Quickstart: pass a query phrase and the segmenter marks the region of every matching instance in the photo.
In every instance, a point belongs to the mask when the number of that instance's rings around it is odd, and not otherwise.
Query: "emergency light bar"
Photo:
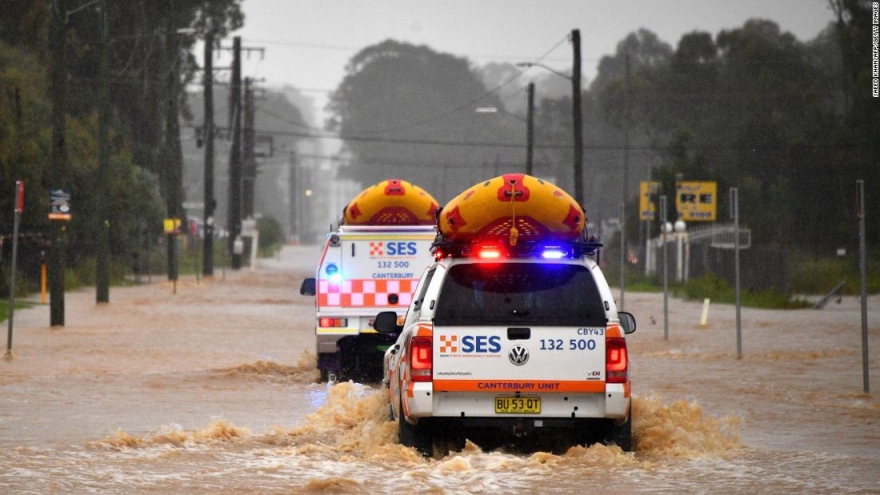
[[[472,257],[488,260],[506,258],[540,258],[549,260],[570,258],[574,259],[586,256],[592,256],[597,254],[602,244],[596,241],[581,241],[567,242],[551,241],[551,243],[532,241],[520,242],[515,246],[509,246],[495,242],[454,242],[437,240],[432,247],[432,251],[436,260],[448,257]]]
[[[545,259],[561,259],[567,257],[568,251],[558,246],[545,246],[540,256]]]
[[[493,245],[486,245],[478,248],[477,252],[477,256],[482,259],[499,259],[502,257],[502,253],[501,249],[497,246]]]

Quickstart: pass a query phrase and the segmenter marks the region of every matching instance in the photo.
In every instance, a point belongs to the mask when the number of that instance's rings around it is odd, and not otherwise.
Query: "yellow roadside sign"
[[[640,220],[654,220],[656,217],[656,207],[651,198],[655,196],[660,192],[660,181],[640,181],[640,200],[639,204]]]
[[[676,209],[678,213],[678,219],[685,221],[715,221],[717,217],[717,183],[714,181],[682,181],[676,183]]]
[[[166,218],[163,223],[164,225],[164,233],[169,234],[180,233],[181,220],[178,218]]]

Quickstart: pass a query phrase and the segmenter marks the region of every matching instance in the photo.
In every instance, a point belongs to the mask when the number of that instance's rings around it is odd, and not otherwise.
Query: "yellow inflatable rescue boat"
[[[493,239],[516,245],[517,240],[528,241],[546,240],[573,241],[578,240],[584,231],[585,221],[584,211],[571,196],[553,184],[525,174],[506,174],[474,185],[453,199],[442,208],[438,221],[438,229],[446,241],[465,242],[476,239]]]
[[[386,225],[429,225],[435,223],[435,213],[438,208],[438,203],[431,195],[422,189],[406,181],[398,179],[388,179],[367,188],[356,197],[345,207],[343,224],[348,225],[373,226]]]

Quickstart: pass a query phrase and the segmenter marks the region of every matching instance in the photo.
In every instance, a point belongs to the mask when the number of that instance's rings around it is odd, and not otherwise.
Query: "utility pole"
[[[108,196],[109,170],[109,145],[108,130],[110,114],[109,75],[109,43],[108,22],[109,14],[106,0],[102,0],[101,9],[101,40],[99,90],[99,112],[98,129],[99,153],[98,176],[94,185],[97,190],[96,199],[96,213],[95,220],[97,231],[96,276],[96,303],[109,303],[109,276],[108,272],[109,252],[109,229],[107,201]]]
[[[66,58],[64,41],[66,33],[66,0],[57,0],[50,5],[55,7],[50,10],[50,47],[51,53],[50,84],[50,97],[52,101],[52,119],[51,180],[57,184],[64,185],[67,179],[67,153],[65,136],[66,78]],[[64,288],[65,254],[64,250],[65,230],[63,221],[50,221],[51,240],[49,266],[50,313],[50,326],[64,326],[65,321],[64,296]]]
[[[534,139],[534,98],[535,86],[533,82],[530,82],[527,87],[528,102],[527,111],[527,145],[526,168],[526,175],[533,175],[533,161]]]
[[[736,331],[736,337],[737,359],[742,359],[742,335],[741,312],[741,295],[740,262],[740,233],[739,224],[740,220],[738,187],[730,187],[730,207],[734,223],[734,251],[735,261],[734,265],[735,275],[735,309]]]
[[[572,89],[573,119],[574,147],[574,185],[575,199],[580,206],[584,207],[583,186],[583,138],[582,121],[581,98],[581,41],[579,29],[574,29],[571,33],[571,39],[573,50]]]
[[[629,157],[629,135],[630,113],[630,98],[629,94],[630,90],[630,59],[628,50],[625,54],[624,100],[624,159],[623,182],[623,195],[622,200],[625,206],[628,195]]]
[[[176,282],[178,278],[177,249],[177,222],[181,220],[182,194],[181,188],[182,158],[178,117],[179,77],[179,46],[176,31],[172,25],[172,15],[168,20],[164,38],[165,45],[163,50],[165,63],[164,67],[166,76],[165,103],[165,134],[163,150],[165,159],[167,207],[167,215],[175,223],[174,232],[167,233],[168,280]]]
[[[870,388],[869,377],[870,373],[869,360],[869,349],[867,307],[867,269],[866,254],[865,181],[860,178],[857,182],[857,213],[859,233],[859,258],[861,325],[863,377],[863,391],[866,395],[870,393]]]
[[[256,177],[255,144],[254,115],[255,112],[254,107],[255,102],[252,78],[245,78],[244,83],[244,116],[243,139],[242,178],[242,218],[249,219],[254,216],[254,185]]]
[[[290,233],[296,236],[302,243],[305,239],[301,236],[301,231],[299,217],[301,209],[300,199],[301,193],[297,176],[297,159],[295,151],[290,151],[288,161],[288,204],[289,208],[288,215],[288,229]]]
[[[244,110],[242,174],[242,218],[249,221],[254,219],[254,194],[256,175],[254,117],[254,91],[252,85],[254,81],[250,78],[245,78],[244,87]],[[243,238],[243,247],[244,253],[250,253],[258,247],[253,243],[254,238],[249,236]]]
[[[229,237],[228,246],[231,253],[231,269],[241,269],[243,245],[241,238],[243,206],[243,168],[247,165],[243,163],[242,136],[242,118],[247,119],[247,116],[242,117],[242,94],[241,51],[258,51],[263,55],[264,48],[241,48],[241,37],[233,37],[233,59],[229,117],[232,136],[232,145],[229,169],[229,191],[227,220]]]
[[[233,38],[233,55],[232,78],[230,89],[230,127],[232,134],[232,144],[229,169],[228,214],[228,248],[231,255],[231,268],[236,270],[241,268],[241,249],[236,249],[236,244],[240,245],[241,221],[241,194],[242,190],[241,183],[242,176],[241,131],[241,38],[237,36]]]
[[[216,204],[214,197],[214,130],[213,83],[213,32],[210,28],[206,34],[204,46],[204,68],[203,72],[205,113],[204,118],[205,155],[204,174],[204,230],[203,253],[203,276],[208,277],[213,277],[213,249],[214,227],[214,212]]]
[[[629,65],[630,67],[628,50],[625,54],[624,102],[624,161],[622,199],[620,206],[620,305],[623,309],[625,297],[625,279],[626,257],[626,235],[625,224],[626,208],[629,161]]]

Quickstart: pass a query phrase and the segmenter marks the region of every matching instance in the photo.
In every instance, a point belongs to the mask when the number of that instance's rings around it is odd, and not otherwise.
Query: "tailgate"
[[[605,327],[439,327],[435,326],[433,344],[434,391],[500,393],[527,392],[605,392]]]

